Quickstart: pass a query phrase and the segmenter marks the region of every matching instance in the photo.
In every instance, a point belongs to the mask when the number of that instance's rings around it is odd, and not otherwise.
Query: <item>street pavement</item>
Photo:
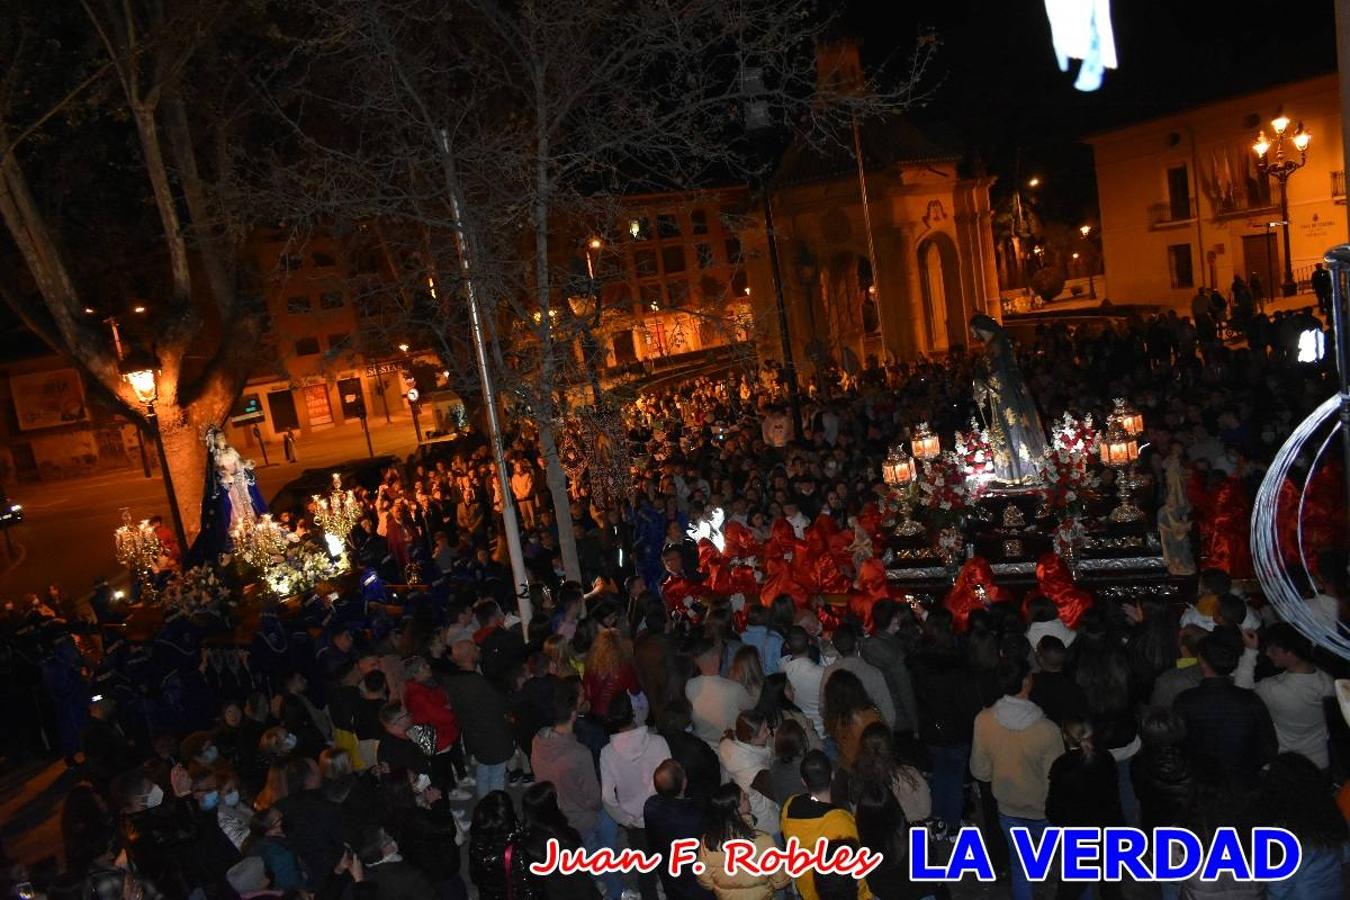
[[[128,508],[134,520],[167,513],[163,482],[158,476],[147,479],[138,468],[79,479],[19,485],[9,489],[11,501],[24,505],[25,522],[11,529],[12,556],[0,540],[0,601],[31,592],[41,592],[54,581],[73,597],[88,591],[97,576],[117,577],[122,571],[114,556],[113,530],[121,523],[121,509]],[[358,423],[313,433],[297,441],[298,462],[286,464],[280,443],[267,445],[271,464],[264,467],[257,448],[240,447],[241,454],[255,459],[261,494],[268,499],[304,470],[367,458],[366,440]],[[371,441],[375,455],[407,455],[417,445],[411,419],[395,417],[390,424],[372,422]]]

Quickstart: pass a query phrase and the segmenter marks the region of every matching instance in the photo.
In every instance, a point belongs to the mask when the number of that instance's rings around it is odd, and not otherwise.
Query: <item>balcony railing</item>
[[[1157,228],[1165,228],[1194,221],[1197,216],[1197,204],[1195,198],[1190,198],[1188,202],[1184,204],[1172,202],[1154,203],[1149,208],[1149,215],[1150,227]]]
[[[1338,198],[1343,199],[1346,197],[1346,174],[1345,170],[1335,170],[1331,172],[1331,194],[1334,199]]]

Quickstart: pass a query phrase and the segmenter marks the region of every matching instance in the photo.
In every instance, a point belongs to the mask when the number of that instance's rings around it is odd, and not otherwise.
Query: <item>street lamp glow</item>
[[[406,343],[401,343],[397,346],[400,352],[406,353],[410,350],[410,345]]]
[[[1258,157],[1264,157],[1270,148],[1270,143],[1267,139],[1263,131],[1260,131],[1256,142],[1254,143],[1252,148]]]
[[[1291,121],[1288,116],[1280,115],[1271,121],[1271,126],[1276,135],[1283,135],[1287,129]]]
[[[144,314],[146,311],[146,307],[142,305],[138,305],[133,308],[133,312],[137,314]]]
[[[1080,255],[1078,252],[1074,252],[1073,254],[1072,252],[1072,259],[1076,260],[1079,259]]]
[[[601,240],[597,237],[592,237],[588,242],[588,247],[592,250],[598,250],[601,248],[602,244]]]
[[[84,314],[91,315],[95,314],[95,309],[91,307],[84,307]]]
[[[1039,187],[1041,183],[1041,179],[1037,176],[1034,176],[1028,180],[1027,185],[1030,188],[1034,188]]]
[[[634,219],[629,222],[629,234],[635,239],[638,237],[641,231],[641,225],[639,220]]]
[[[1083,224],[1079,230],[1081,235],[1085,238],[1089,237],[1092,230],[1092,226],[1087,224]]]
[[[139,368],[125,373],[124,377],[140,401],[147,405],[152,404],[157,397],[156,375],[155,370],[148,368]]]
[[[1300,129],[1292,139],[1293,144],[1300,153],[1306,152],[1311,140],[1311,133]]]

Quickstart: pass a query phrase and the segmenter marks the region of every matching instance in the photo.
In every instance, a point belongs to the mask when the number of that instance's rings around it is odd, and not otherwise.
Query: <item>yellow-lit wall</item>
[[[1329,75],[1211,104],[1089,138],[1095,156],[1104,261],[1112,302],[1159,303],[1183,307],[1201,286],[1217,287],[1227,296],[1235,276],[1266,269],[1263,235],[1269,222],[1280,220],[1278,183],[1270,178],[1269,204],[1242,200],[1248,167],[1254,173],[1252,144],[1261,128],[1271,137],[1270,120],[1281,113],[1302,124],[1313,136],[1306,163],[1288,182],[1291,259],[1296,279],[1302,281],[1329,246],[1346,241],[1347,229],[1339,99],[1336,76]],[[1185,165],[1195,215],[1181,218],[1159,208],[1168,202],[1168,169]],[[1189,245],[1193,271],[1192,284],[1176,284],[1168,247]],[[1278,275],[1283,273],[1283,241],[1279,228],[1273,228],[1273,267]],[[1279,293],[1279,284],[1265,284],[1266,297]]]

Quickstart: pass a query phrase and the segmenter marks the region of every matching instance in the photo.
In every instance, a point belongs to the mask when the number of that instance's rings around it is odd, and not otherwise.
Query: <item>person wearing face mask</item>
[[[194,776],[191,781],[192,816],[195,826],[195,837],[186,851],[191,854],[196,865],[214,879],[224,879],[226,873],[239,859],[238,845],[223,831],[219,817],[222,793],[219,788],[219,782],[213,771],[205,770]]]
[[[251,809],[241,801],[237,777],[230,770],[223,770],[216,775],[219,783],[219,803],[217,807],[217,820],[221,829],[237,849],[241,848],[249,833],[249,828],[253,813]]]

